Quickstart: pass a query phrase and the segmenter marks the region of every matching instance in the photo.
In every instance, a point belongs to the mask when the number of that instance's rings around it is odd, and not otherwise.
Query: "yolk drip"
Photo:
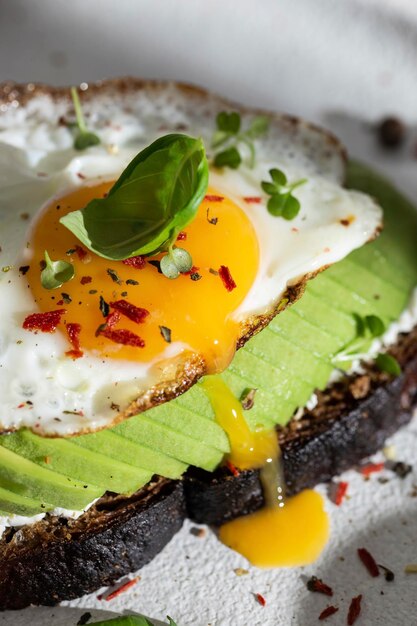
[[[219,537],[223,543],[243,555],[253,564],[259,567],[281,567],[305,565],[314,561],[320,554],[327,542],[329,531],[329,523],[321,495],[311,490],[306,490],[291,498],[285,498],[285,487],[282,474],[278,441],[275,431],[262,430],[251,432],[246,422],[240,403],[220,377],[214,376],[205,378],[203,385],[213,407],[218,422],[228,434],[231,448],[229,460],[240,469],[255,468],[261,467],[261,478],[264,488],[265,506],[254,513],[234,520],[225,524],[220,528]]]
[[[258,242],[252,224],[244,212],[230,199],[212,202],[208,196],[200,206],[197,217],[185,230],[185,237],[177,244],[191,253],[196,272],[202,277],[194,281],[188,274],[171,281],[160,273],[150,262],[142,269],[131,268],[120,261],[109,261],[90,252],[82,260],[74,250],[79,243],[71,232],[58,222],[68,212],[83,208],[90,200],[106,195],[112,183],[103,183],[96,186],[85,186],[55,201],[44,210],[35,224],[30,241],[30,249],[33,256],[26,278],[41,312],[62,308],[67,310],[59,329],[65,332],[65,323],[81,323],[80,349],[92,351],[96,356],[147,362],[162,354],[168,345],[161,332],[161,326],[171,329],[171,342],[179,341],[205,357],[209,372],[223,371],[233,357],[239,332],[238,323],[231,318],[233,313],[243,301],[255,279],[259,262]],[[117,326],[139,335],[146,342],[143,348],[120,345],[96,333],[99,326],[105,322],[99,307],[100,295],[108,303],[123,299],[136,306],[146,309],[150,314],[141,325],[123,316]],[[46,290],[41,286],[39,269],[46,249],[52,260],[66,260],[74,264],[76,276],[57,290]],[[237,287],[228,292],[217,272],[222,265],[228,267]],[[217,196],[216,190],[209,190],[210,195]],[[108,271],[112,272],[118,283],[113,280]],[[128,284],[129,279],[140,284]]]

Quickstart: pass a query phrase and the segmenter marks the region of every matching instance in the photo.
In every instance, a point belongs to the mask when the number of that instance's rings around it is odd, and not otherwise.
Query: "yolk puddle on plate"
[[[253,564],[259,567],[286,567],[306,565],[316,560],[327,543],[329,532],[329,523],[322,496],[313,490],[306,490],[293,497],[285,497],[285,487],[282,475],[278,439],[274,430],[261,430],[253,432],[249,429],[243,414],[241,404],[219,376],[211,376],[204,379],[203,386],[210,400],[218,422],[229,436],[231,452],[228,458],[238,469],[260,468],[265,500],[265,504],[263,508],[251,514],[236,519],[223,525],[219,532],[219,538],[223,543],[244,556]]]
[[[256,233],[249,218],[236,203],[225,197],[213,202],[209,197],[219,195],[215,190],[209,189],[195,219],[185,230],[185,235],[176,244],[191,253],[195,269],[194,276],[182,275],[173,281],[158,273],[158,268],[147,262],[144,269],[135,269],[119,261],[110,261],[90,252],[81,260],[76,251],[76,245],[82,245],[70,231],[58,222],[68,212],[81,209],[93,198],[103,197],[111,187],[111,183],[102,183],[95,186],[84,186],[52,202],[43,210],[35,224],[29,240],[29,249],[32,254],[29,271],[23,279],[28,281],[35,300],[34,308],[45,312],[62,308],[66,310],[59,328],[65,334],[65,323],[81,323],[81,350],[88,350],[97,356],[143,362],[148,362],[160,356],[168,346],[161,332],[161,326],[170,329],[172,342],[182,342],[185,347],[203,355],[210,372],[221,372],[230,362],[234,354],[240,326],[232,318],[233,313],[243,301],[255,280],[259,264],[259,248]],[[121,345],[95,333],[105,320],[99,308],[100,296],[108,303],[123,299],[150,312],[143,323],[139,324],[123,316],[116,327],[130,330],[145,341],[144,348]],[[52,260],[64,260],[72,262],[77,275],[59,289],[45,290],[40,283],[40,264],[43,260],[45,249]],[[221,266],[227,266],[237,287],[231,291],[226,290],[218,271]]]

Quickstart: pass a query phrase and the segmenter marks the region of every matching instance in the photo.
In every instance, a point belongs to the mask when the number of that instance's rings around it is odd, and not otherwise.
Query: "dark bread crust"
[[[417,329],[405,336],[390,351],[402,365],[403,371],[399,377],[391,378],[370,366],[364,375],[348,376],[319,394],[318,403],[315,409],[305,412],[300,420],[293,419],[288,426],[278,431],[282,457],[283,470],[288,494],[294,494],[322,482],[326,482],[343,471],[357,464],[363,459],[380,449],[388,436],[410,421],[414,409],[417,405]],[[188,516],[197,522],[218,525],[261,508],[264,503],[259,471],[247,470],[234,477],[226,467],[222,467],[213,474],[192,468],[187,473],[184,482]]]
[[[34,525],[25,527],[17,532],[5,534],[0,544],[0,610],[21,609],[31,605],[57,605],[60,601],[73,599],[94,591],[103,586],[111,585],[122,576],[143,566],[155,557],[181,527],[185,517],[185,501],[181,482],[158,479],[131,497],[107,496],[99,501],[78,520],[65,520],[61,518],[46,518]]]

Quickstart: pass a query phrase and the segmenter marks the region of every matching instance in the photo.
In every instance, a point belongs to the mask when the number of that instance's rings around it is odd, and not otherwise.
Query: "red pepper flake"
[[[80,261],[84,261],[88,255],[88,253],[85,249],[78,245],[77,244],[74,248],[74,250],[78,257]]]
[[[25,407],[27,405],[25,404],[27,403],[24,402],[20,403],[17,407],[17,409],[21,409]]]
[[[372,473],[376,473],[381,471],[385,468],[385,463],[383,462],[379,462],[381,463],[370,463],[359,468],[360,473],[365,477],[369,477]]]
[[[111,307],[127,317],[129,319],[136,323],[143,323],[146,318],[149,314],[149,311],[145,309],[132,304],[123,299],[114,302],[110,302],[110,307]]]
[[[221,202],[225,199],[224,198],[223,196],[215,195],[211,195],[209,194],[204,197],[205,202],[206,201],[211,202]]]
[[[187,233],[184,231],[180,231],[177,237],[177,241],[186,240],[187,238]]]
[[[81,180],[85,180],[86,178],[86,176],[81,172],[77,172],[78,179],[79,177]]]
[[[115,329],[107,328],[100,331],[100,334],[111,341],[123,345],[134,347],[138,347],[142,348],[145,347],[145,343],[143,339],[134,333],[127,329]]]
[[[146,265],[146,260],[143,256],[139,255],[122,260],[124,261],[121,262],[125,265],[132,267],[136,269],[143,269]]]
[[[109,594],[105,597],[105,601],[110,601],[117,597],[132,587],[137,584],[141,577],[137,577],[130,580],[123,584],[114,591]],[[96,597],[98,600],[102,600],[103,596],[101,595]]]
[[[291,230],[293,232],[298,233],[299,231],[300,230],[296,227],[292,227]]]
[[[256,593],[255,596],[256,599],[259,604],[264,607],[266,604],[266,600],[262,594]]]
[[[259,204],[261,201],[261,197],[259,196],[248,196],[243,198],[244,201],[249,204]]]
[[[358,548],[357,552],[360,559],[372,577],[378,577],[380,574],[378,566],[373,556],[369,552],[369,551],[364,548]]]
[[[183,273],[183,275],[191,275],[198,272],[200,268],[196,266],[193,265],[189,271]]]
[[[357,620],[361,612],[361,605],[362,595],[358,595],[357,597],[352,598],[349,608],[347,619],[348,626],[352,626]]]
[[[322,621],[339,611],[339,608],[332,605],[331,605],[327,607],[320,613],[318,620]]]
[[[341,481],[337,483],[333,483],[333,493],[331,496],[332,501],[336,506],[340,506],[344,500],[346,496],[349,485],[349,482]]]
[[[55,331],[57,327],[61,320],[62,315],[66,313],[66,309],[59,309],[57,310],[51,311],[43,313],[38,313],[32,314],[26,317],[23,323],[24,330],[47,332],[51,333]]]
[[[330,597],[333,596],[333,590],[331,587],[315,576],[312,576],[307,582],[307,589],[312,592],[319,593],[326,595]]]
[[[56,302],[57,306],[63,306],[64,304],[64,300],[62,299]]]
[[[234,290],[237,286],[234,280],[233,279],[229,269],[227,266],[222,265],[219,269],[219,275],[227,291],[230,292]]]
[[[92,277],[90,276],[83,276],[80,281],[81,285],[83,285],[90,284],[92,281]]]
[[[112,328],[120,321],[121,317],[120,313],[117,311],[113,311],[107,316],[106,321],[106,327],[108,328]]]
[[[234,477],[238,477],[240,474],[239,470],[236,468],[234,464],[229,461],[227,461],[226,464],[227,467],[231,473]]]
[[[66,328],[69,340],[73,348],[72,350],[66,352],[66,355],[74,359],[82,357],[83,353],[80,348],[80,339],[81,325],[77,323],[67,323]]]

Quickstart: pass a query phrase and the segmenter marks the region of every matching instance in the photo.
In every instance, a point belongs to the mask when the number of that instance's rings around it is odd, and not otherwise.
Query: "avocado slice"
[[[80,448],[73,443],[74,439],[52,439],[40,437],[28,430],[23,430],[11,434],[2,441],[4,447],[42,467],[55,472],[85,483],[93,483],[104,491],[108,491],[132,493],[149,481],[152,475],[149,471],[131,466],[120,460],[110,459],[99,452]]]
[[[52,504],[29,498],[17,494],[7,489],[0,487],[0,516],[6,516],[13,515],[26,516],[30,517],[43,512],[45,513],[55,507]]]
[[[35,500],[46,501],[63,508],[75,510],[81,510],[95,499],[103,495],[103,489],[95,485],[85,484],[42,467],[8,449],[4,445],[0,445],[0,487],[21,496],[27,497]]]

